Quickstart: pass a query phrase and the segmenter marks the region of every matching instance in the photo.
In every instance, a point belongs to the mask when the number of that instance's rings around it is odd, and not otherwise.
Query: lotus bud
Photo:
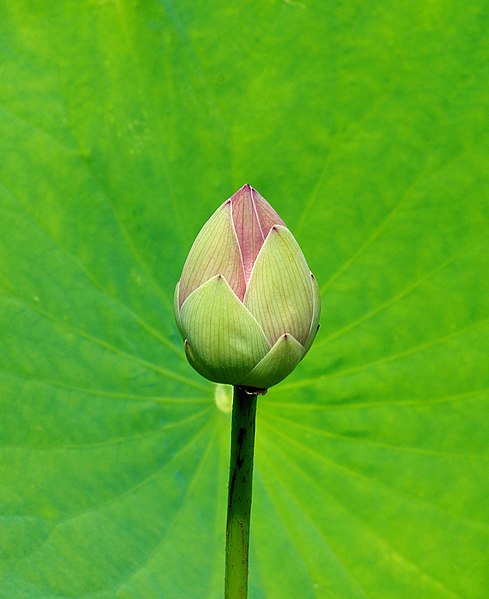
[[[295,239],[280,217],[262,196],[249,185],[245,185],[219,207],[202,228],[191,248],[175,291],[174,309],[177,325],[182,336],[188,361],[201,375],[214,382],[263,389],[276,384],[290,374],[310,348],[319,327],[320,297],[318,286]]]

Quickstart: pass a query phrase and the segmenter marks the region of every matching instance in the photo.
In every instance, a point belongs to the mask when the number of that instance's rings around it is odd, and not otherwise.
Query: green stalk
[[[256,393],[249,393],[243,387],[235,386],[234,391],[232,418],[231,447],[226,538],[225,591],[225,599],[246,599],[248,583],[248,556],[252,486],[255,425],[255,420],[257,397]]]

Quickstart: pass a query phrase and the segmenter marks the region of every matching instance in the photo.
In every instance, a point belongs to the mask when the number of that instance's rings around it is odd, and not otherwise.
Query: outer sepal
[[[174,304],[173,302],[174,315],[177,327],[183,339],[185,336],[182,328],[180,316],[179,302],[180,284],[180,279],[177,283],[174,294]]]
[[[270,345],[262,329],[256,320],[238,299],[223,276],[217,275],[192,292],[180,308],[180,324],[197,370],[212,381],[229,384],[237,384],[270,351]]]
[[[309,350],[315,338],[319,328],[319,324],[321,308],[320,293],[319,287],[316,279],[314,275],[310,272],[310,279],[312,292],[313,304],[313,311],[308,337],[305,343],[304,350],[304,356]]]
[[[184,345],[185,353],[188,361],[190,364],[200,375],[209,380],[213,380],[213,373],[208,371],[192,350],[189,341],[185,338]]]
[[[183,269],[180,281],[179,300],[180,309],[187,297],[195,290],[217,274],[223,275],[230,286],[241,299],[244,295],[245,285],[241,256],[234,230],[231,213],[231,205],[229,200],[223,204],[218,209],[204,225],[191,248]]]
[[[286,330],[300,343],[305,344],[309,335],[313,305],[313,300],[309,269],[302,252],[291,232],[284,226],[273,226],[255,262],[244,299],[244,303],[260,324],[273,345]]]
[[[280,337],[273,347],[267,354],[239,384],[241,385],[262,388],[266,389],[276,384],[282,380],[292,372],[302,358],[304,353],[304,349],[300,343],[291,335],[286,333]]]

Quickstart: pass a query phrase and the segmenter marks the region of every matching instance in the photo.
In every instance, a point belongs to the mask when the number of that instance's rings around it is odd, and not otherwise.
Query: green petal
[[[291,333],[302,345],[308,340],[313,310],[313,300],[310,279],[310,271],[300,248],[292,234],[286,227],[273,226],[256,260],[250,279],[244,301],[245,305],[261,325],[271,344],[275,343],[278,338],[286,332]]]
[[[273,347],[268,353],[239,384],[254,387],[266,389],[278,383],[291,373],[303,357],[304,349],[302,345],[291,335],[286,333],[280,337]]]
[[[174,315],[177,326],[180,333],[183,338],[184,338],[184,334],[182,328],[180,316],[179,303],[179,301],[180,279],[177,283],[174,294],[174,302],[173,306],[174,310]]]
[[[320,290],[316,279],[312,273],[310,273],[310,278],[312,287],[313,299],[313,313],[308,337],[305,343],[304,350],[304,355],[308,352],[315,338],[319,328],[319,324],[321,308]]]
[[[189,360],[194,367],[212,381],[230,384],[235,384],[259,362],[270,351],[270,346],[263,331],[256,320],[234,294],[224,277],[218,275],[208,281],[192,293],[184,303],[180,311],[181,326],[193,357],[193,362]],[[194,363],[202,366],[197,368]]]
[[[224,276],[233,290],[241,299],[244,295],[245,283],[241,256],[231,216],[231,205],[228,201],[221,205],[204,225],[191,248],[184,266],[180,282],[179,301],[180,307],[192,292],[214,276],[220,274]]]
[[[193,368],[202,376],[208,379],[212,380],[212,373],[208,371],[193,352],[189,342],[187,339],[185,339],[184,346],[186,356],[188,361]]]

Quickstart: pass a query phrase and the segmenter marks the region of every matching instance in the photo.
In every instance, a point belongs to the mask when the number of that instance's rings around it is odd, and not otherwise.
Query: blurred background
[[[488,5],[484,1],[414,0],[408,3],[300,0],[269,0],[232,3],[158,0],[0,1],[0,596],[11,599],[84,597],[88,599],[214,598],[222,596],[229,433],[226,390],[202,379],[187,365],[172,313],[174,287],[193,239],[214,209],[246,182],[254,186],[276,209],[297,238],[321,287],[323,306],[321,328],[310,354],[290,377],[259,400],[250,565],[250,599],[321,598],[359,599],[482,598],[489,588],[488,431],[489,282]]]

